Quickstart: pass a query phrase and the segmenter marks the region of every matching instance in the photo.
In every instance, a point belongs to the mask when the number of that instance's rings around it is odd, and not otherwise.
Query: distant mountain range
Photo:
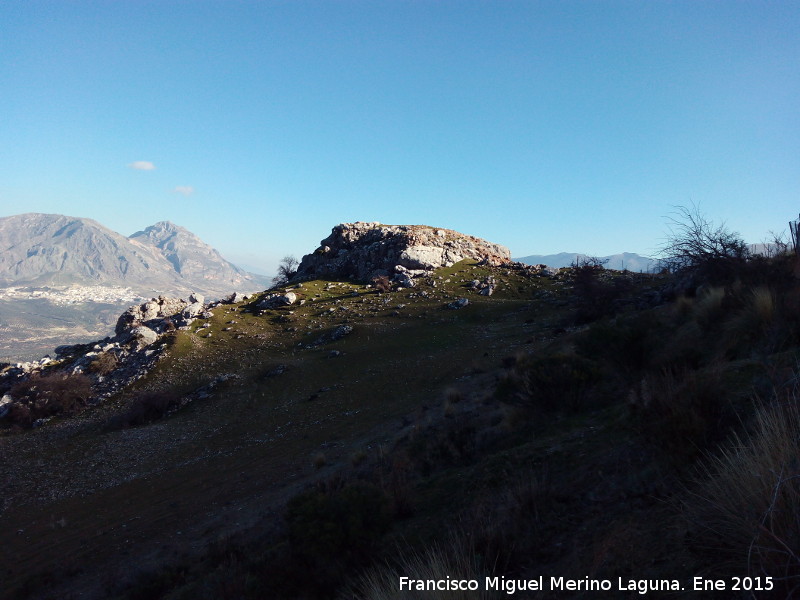
[[[635,253],[626,252],[602,257],[591,257],[606,261],[603,266],[608,269],[621,270],[626,270],[634,272],[646,272],[652,269],[656,263],[656,259],[642,256]],[[576,263],[577,259],[584,260],[590,258],[587,254],[561,252],[557,254],[543,255],[532,255],[513,259],[526,264],[544,264],[552,268],[568,267]]]
[[[235,290],[250,291],[263,288],[266,284],[263,278],[247,273],[226,260],[214,249],[188,230],[167,221],[157,223],[128,237],[119,234],[90,219],[50,214],[29,213],[0,219],[0,286],[122,285],[140,290],[157,290],[164,293],[183,293],[194,291],[212,295],[228,294]]]
[[[268,278],[248,273],[227,261],[214,249],[188,230],[169,222],[159,222],[127,238],[90,219],[59,215],[30,213],[0,218],[0,358],[10,359],[33,358],[50,351],[57,345],[90,341],[113,333],[117,317],[128,306],[158,295],[186,297],[192,291],[214,299],[236,291],[245,293],[263,290],[271,285]]]

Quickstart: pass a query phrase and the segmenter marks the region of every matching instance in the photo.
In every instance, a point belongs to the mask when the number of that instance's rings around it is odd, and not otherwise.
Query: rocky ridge
[[[157,363],[165,348],[164,336],[178,329],[187,329],[196,319],[210,319],[213,315],[212,309],[219,305],[242,302],[248,297],[235,292],[224,299],[207,303],[201,294],[190,294],[188,300],[162,296],[128,308],[118,319],[114,336],[93,343],[64,345],[55,348],[55,359],[48,355],[38,360],[9,365],[0,371],[0,418],[8,416],[15,410],[29,411],[30,407],[20,407],[21,399],[14,396],[14,386],[47,373],[68,377],[78,375],[90,378],[92,392],[91,397],[84,399],[89,405],[95,404],[123,389],[146,374]],[[49,420],[50,416],[40,416],[30,421],[33,427],[41,425]],[[38,413],[31,411],[35,418]]]
[[[510,252],[506,247],[451,230],[420,225],[386,225],[374,222],[342,223],[333,228],[332,233],[320,242],[320,247],[313,253],[304,256],[298,268],[296,278],[307,279],[322,277],[342,277],[365,281],[374,277],[406,273],[405,280],[417,274],[412,272],[427,272],[442,267],[448,267],[464,259],[472,259],[496,266],[510,262]]]

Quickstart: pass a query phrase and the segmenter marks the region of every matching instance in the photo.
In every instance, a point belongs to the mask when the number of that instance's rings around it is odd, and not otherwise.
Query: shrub
[[[781,335],[777,330],[775,297],[771,290],[765,287],[760,286],[747,292],[744,296],[743,306],[730,317],[724,325],[720,343],[719,354],[734,358],[742,358],[749,357],[762,351],[769,353],[774,352],[780,344]]]
[[[390,280],[388,276],[384,275],[380,275],[373,278],[371,282],[374,288],[379,292],[390,292],[392,289],[392,285]]]
[[[572,289],[577,305],[577,311],[575,317],[576,323],[589,323],[606,316],[616,314],[625,304],[626,298],[634,287],[631,279],[628,275],[614,274],[604,269],[603,265],[606,261],[595,258],[584,258],[573,263],[571,273]]]
[[[286,519],[293,562],[315,574],[313,584],[328,591],[340,584],[346,571],[365,566],[378,549],[378,543],[390,526],[388,501],[378,488],[365,482],[342,483],[331,482],[293,497],[287,505]]]
[[[477,422],[467,413],[457,413],[453,410],[450,414],[444,413],[445,419],[440,423],[430,425],[413,438],[409,448],[409,457],[424,475],[428,475],[435,469],[445,465],[469,464],[475,461],[478,456]]]
[[[581,323],[591,322],[611,312],[612,289],[610,285],[600,280],[600,275],[604,270],[603,263],[598,259],[586,259],[573,264],[572,279],[573,291],[578,303],[578,312],[576,320]]]
[[[743,441],[737,436],[732,444],[717,457],[707,461],[703,476],[684,508],[693,531],[692,545],[707,556],[718,557],[713,570],[733,575],[770,576],[775,578],[775,597],[792,598],[800,588],[800,414],[797,398],[793,393],[783,402],[763,407],[758,411],[755,430],[749,440]]]
[[[730,391],[733,385],[728,382],[719,368],[708,368],[701,371],[691,371],[684,369],[663,371],[646,375],[630,392],[628,398],[633,417],[648,441],[661,450],[669,460],[678,463],[695,459],[703,450],[723,441],[738,422],[736,411],[736,396]]]
[[[10,405],[9,411],[6,417],[10,422],[19,427],[26,428],[31,428],[34,420],[31,410],[27,405],[19,403],[14,403]]]
[[[664,370],[678,370],[697,369],[705,365],[710,361],[712,352],[708,347],[713,340],[695,320],[689,320],[664,339],[660,348],[654,347],[654,353],[652,361],[653,368]]]
[[[724,302],[726,298],[726,292],[724,288],[720,287],[710,287],[704,289],[700,292],[697,300],[694,305],[693,317],[705,330],[710,329],[721,322],[726,312],[726,306]]]
[[[587,358],[605,362],[622,374],[635,376],[650,366],[666,332],[666,326],[655,313],[650,311],[595,324],[575,340],[578,354]]]
[[[68,374],[59,372],[44,375],[38,373],[31,376],[28,380],[18,383],[11,388],[10,394],[16,400],[16,404],[25,406],[27,411],[20,408],[12,413],[12,421],[24,426],[29,426],[28,421],[32,422],[39,418],[43,418],[63,413],[68,414],[74,413],[84,408],[92,393],[91,381],[85,374]]]
[[[180,401],[180,397],[169,391],[153,391],[140,393],[131,400],[125,412],[112,418],[109,422],[109,426],[113,429],[132,427],[143,425],[163,418],[171,409],[176,407]]]
[[[738,234],[727,229],[724,224],[718,226],[700,213],[698,205],[690,207],[680,206],[676,208],[673,215],[668,218],[669,235],[660,252],[663,262],[671,271],[687,273],[698,276],[702,280],[706,280],[716,283],[733,281],[746,264],[749,254],[748,247]]]
[[[285,285],[296,275],[299,262],[293,255],[286,255],[280,262],[277,275],[273,278],[272,282],[274,287],[279,287]]]
[[[99,375],[105,375],[113,371],[118,366],[119,362],[118,357],[113,352],[104,352],[98,356],[89,365],[88,370]]]
[[[595,386],[601,379],[601,372],[593,361],[579,356],[569,355],[554,355],[545,357],[525,358],[518,360],[501,381],[497,390],[499,398],[505,402],[547,411],[572,411],[584,408],[590,403]]]
[[[558,501],[559,490],[545,473],[538,473],[529,468],[524,468],[513,474],[505,475],[508,479],[502,482],[502,488],[475,500],[469,508],[459,515],[456,538],[464,545],[462,554],[473,556],[477,565],[502,572],[515,571],[526,561],[546,562],[553,554],[547,542],[553,531],[551,527],[556,514],[563,508]]]
[[[313,458],[312,463],[315,469],[320,469],[327,464],[327,460],[325,454],[321,452],[315,454]]]

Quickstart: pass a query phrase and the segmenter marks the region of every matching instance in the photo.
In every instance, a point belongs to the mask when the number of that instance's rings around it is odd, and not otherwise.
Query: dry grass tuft
[[[368,571],[343,598],[357,598],[361,600],[435,600],[439,599],[454,600],[486,600],[499,597],[497,593],[484,590],[482,576],[470,554],[466,552],[452,551],[446,552],[436,546],[420,554],[404,555],[396,567],[385,566]],[[420,580],[474,579],[479,581],[479,589],[475,591],[428,591],[400,590],[399,581],[402,576]]]
[[[694,304],[694,317],[697,322],[706,327],[712,325],[721,318],[724,311],[723,302],[726,296],[726,292],[724,288],[720,287],[710,287],[701,293]]]
[[[755,430],[748,441],[736,437],[733,444],[706,465],[697,489],[686,503],[686,513],[697,532],[694,542],[699,549],[713,552],[719,559],[716,570],[736,575],[771,576],[775,578],[776,592],[784,597],[794,597],[800,588],[800,412],[796,395],[792,394],[786,401],[761,408],[757,414]]]

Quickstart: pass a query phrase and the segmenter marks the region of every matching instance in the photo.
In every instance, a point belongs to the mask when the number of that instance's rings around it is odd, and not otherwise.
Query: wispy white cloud
[[[176,186],[173,191],[173,192],[181,194],[187,197],[194,193],[195,189],[191,186]]]
[[[152,162],[148,161],[136,161],[129,164],[128,163],[128,167],[137,170],[146,170],[144,171],[154,170],[156,167]]]

